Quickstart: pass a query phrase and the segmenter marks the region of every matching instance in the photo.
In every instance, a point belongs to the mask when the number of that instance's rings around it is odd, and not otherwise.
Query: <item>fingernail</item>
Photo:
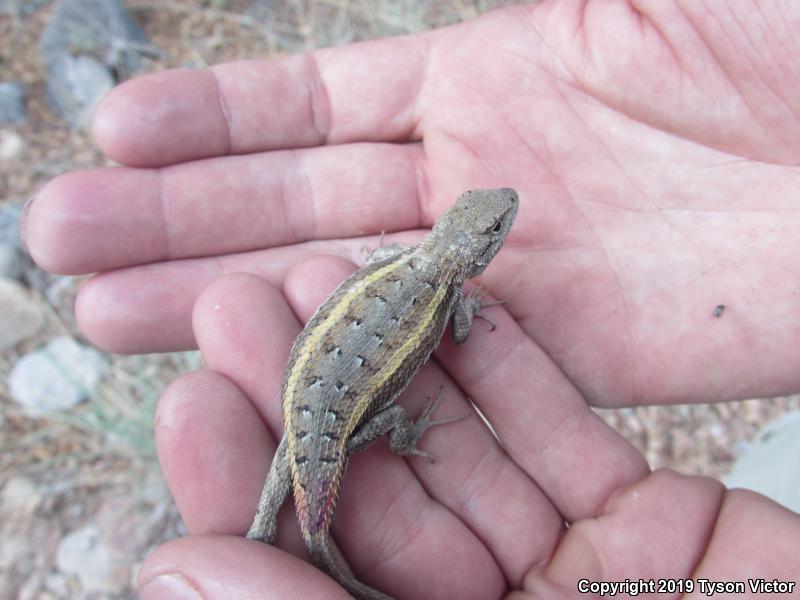
[[[202,600],[202,596],[182,575],[176,574],[166,574],[157,576],[146,583],[139,591],[142,600],[166,600],[170,599],[183,600]]]

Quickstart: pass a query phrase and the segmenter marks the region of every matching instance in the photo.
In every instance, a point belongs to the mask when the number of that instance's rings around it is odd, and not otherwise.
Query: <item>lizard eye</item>
[[[502,221],[498,221],[491,230],[495,234],[500,232],[503,224]]]

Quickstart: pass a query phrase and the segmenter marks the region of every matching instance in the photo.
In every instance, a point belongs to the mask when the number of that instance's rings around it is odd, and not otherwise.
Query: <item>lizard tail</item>
[[[329,531],[324,531],[310,535],[306,540],[314,563],[331,576],[352,595],[359,600],[393,600],[391,597],[358,581],[355,577],[338,550],[334,545]]]

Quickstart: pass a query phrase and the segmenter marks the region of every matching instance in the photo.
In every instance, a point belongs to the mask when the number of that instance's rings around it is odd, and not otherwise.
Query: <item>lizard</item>
[[[293,344],[282,385],[282,403],[285,432],[274,455],[248,537],[271,544],[275,541],[277,513],[291,492],[301,531],[314,563],[338,581],[354,597],[366,600],[392,599],[357,580],[332,544],[330,529],[342,479],[350,455],[365,448],[388,432],[390,449],[398,455],[418,455],[431,462],[433,457],[415,446],[427,428],[463,418],[430,420],[442,395],[428,405],[415,423],[395,401],[438,344],[448,323],[452,321],[452,337],[458,345],[467,339],[475,316],[481,316],[482,294],[464,294],[463,281],[481,274],[503,244],[515,219],[520,199],[512,188],[468,190],[437,220],[429,234],[416,246],[393,245],[376,249],[367,259],[367,264],[342,282],[313,314]]]

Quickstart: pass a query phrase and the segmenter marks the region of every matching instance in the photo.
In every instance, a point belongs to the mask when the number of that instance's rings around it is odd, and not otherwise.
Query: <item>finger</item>
[[[348,594],[330,578],[309,564],[273,547],[241,538],[222,536],[192,536],[165,543],[146,558],[138,573],[138,587],[142,600],[160,600],[166,598],[202,598],[206,600],[220,600],[229,598],[263,600],[290,598],[349,598]]]
[[[309,239],[353,236],[413,228],[429,224],[433,217],[427,208],[427,199],[419,195],[427,187],[420,183],[422,152],[420,145],[357,144],[334,147],[230,157],[188,163],[161,170],[120,168],[73,172],[54,179],[43,188],[25,214],[22,229],[27,247],[38,264],[49,271],[73,274],[104,271],[163,260],[225,254],[301,242]]]
[[[156,440],[161,464],[177,505],[190,531],[195,534],[211,533],[244,535],[252,521],[254,510],[278,439],[282,433],[280,425],[280,398],[274,395],[280,387],[284,361],[296,333],[296,321],[279,292],[258,278],[245,275],[236,275],[216,281],[199,297],[195,311],[195,324],[201,349],[212,358],[208,365],[216,370],[199,372],[182,377],[166,390],[159,403],[156,424]],[[282,546],[295,554],[306,555],[298,530],[288,504],[280,517],[278,539]],[[238,366],[236,386],[213,358],[222,352]],[[266,433],[261,414],[267,414],[273,427],[271,436]],[[254,330],[241,330],[255,319],[260,323]],[[265,361],[264,352],[275,352]],[[270,337],[257,335],[268,332]],[[249,398],[241,390],[249,391]]]
[[[418,94],[422,88],[427,70],[429,33],[320,50],[311,54],[268,60],[229,63],[202,70],[180,69],[146,76],[132,80],[111,91],[98,109],[94,122],[94,134],[103,151],[116,161],[133,166],[156,166],[213,156],[357,141],[406,141],[416,136]]]
[[[595,514],[614,491],[643,477],[649,470],[642,454],[598,417],[551,359],[534,343],[504,309],[487,309],[497,326],[494,332],[477,320],[467,341],[459,349],[447,336],[436,352],[437,359],[486,415],[512,459],[536,481],[563,515],[570,521]]]
[[[459,583],[447,590],[461,597],[482,598],[496,596],[506,583],[494,559],[473,533],[448,511],[430,499],[405,462],[385,451],[363,453],[353,459],[345,477],[334,527],[337,542],[355,571],[368,583],[411,597],[436,597],[428,592],[441,582],[443,568]],[[280,429],[280,385],[289,345],[301,327],[287,307],[269,318],[263,314],[279,297],[277,290],[254,277],[238,274],[224,277],[210,286],[198,300],[194,316],[198,340],[209,368],[226,376],[248,395],[274,431]],[[246,483],[254,490],[241,492],[250,497],[253,516],[264,475]],[[248,454],[265,474],[271,458],[259,451]],[[447,540],[448,552],[444,552],[431,540]],[[478,585],[468,575],[477,572],[483,573]],[[219,452],[227,449],[211,440],[208,444]],[[206,507],[215,507],[213,495],[203,501]],[[216,427],[209,423],[205,426],[214,431]]]
[[[260,491],[268,464],[276,445],[273,438],[267,432],[257,410],[236,385],[220,374],[210,371],[200,371],[183,376],[166,389],[159,402],[156,415],[155,436],[159,460],[174,499],[184,521],[192,534],[227,534],[244,536],[252,520],[254,499]],[[296,528],[283,526],[278,533],[283,546],[298,554],[303,554],[301,541]],[[289,526],[289,521],[283,517],[281,523]]]
[[[797,578],[800,571],[800,555],[797,551],[797,542],[800,537],[800,515],[762,495],[746,490],[736,489],[728,492],[718,513],[712,537],[701,562],[692,575],[693,579],[705,578],[714,581],[740,581],[745,578],[770,581],[795,582],[794,590],[788,590],[797,594],[800,583]],[[787,588],[772,591],[784,593]]]
[[[309,242],[304,244],[206,259],[192,259],[147,265],[103,273],[92,278],[81,287],[75,306],[76,317],[83,333],[97,345],[111,352],[124,353],[162,352],[188,349],[197,347],[191,322],[192,308],[200,292],[215,279],[227,273],[251,273],[259,276],[280,288],[290,268],[299,261],[321,254],[346,256],[355,261],[364,261],[360,251],[364,244],[377,245],[378,237],[338,241]],[[417,241],[423,232],[409,232],[386,239],[401,242]]]
[[[573,523],[547,567],[538,573],[532,571],[526,579],[524,588],[538,598],[581,597],[577,585],[580,580],[614,582],[670,578],[689,579],[695,567],[700,561],[712,536],[716,537],[715,522],[724,497],[724,487],[717,481],[703,477],[687,477],[668,470],[660,470],[621,491],[593,518]],[[743,576],[742,569],[731,572],[735,579]],[[667,597],[681,597],[680,593],[668,590]],[[758,576],[769,575],[767,570]]]
[[[525,472],[516,465],[498,445],[496,439],[478,416],[432,428],[425,433],[420,445],[437,460],[434,465],[415,457],[406,458],[408,464],[431,498],[447,508],[472,530],[491,551],[511,585],[519,582],[532,563],[543,562],[550,556],[563,530],[563,519],[548,499]],[[287,277],[284,289],[287,297],[301,320],[308,320],[315,309],[341,280],[352,272],[353,265],[344,261],[319,258],[305,261],[293,269]],[[399,400],[411,419],[415,419],[422,411],[429,398],[440,391],[444,397],[433,418],[442,419],[467,415],[473,412],[472,406],[437,365],[429,364],[423,367]],[[354,461],[348,472],[365,482],[381,478],[374,461]],[[347,505],[338,513],[343,521],[364,521],[361,514],[348,515]],[[313,289],[308,282],[315,282]]]
[[[218,279],[206,288],[198,299],[194,309],[193,321],[198,343],[208,368],[234,382],[264,418],[274,440],[279,440],[283,433],[281,397],[280,392],[283,374],[292,344],[300,330],[300,325],[279,289],[257,277],[245,274],[233,274]]]

